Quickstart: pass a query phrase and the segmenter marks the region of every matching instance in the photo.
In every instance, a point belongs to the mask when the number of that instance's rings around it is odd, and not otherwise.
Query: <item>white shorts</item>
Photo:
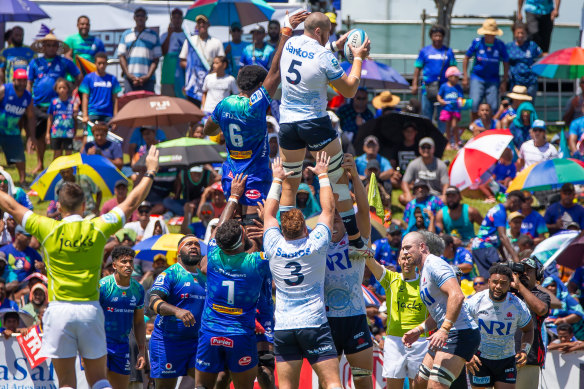
[[[68,302],[56,301],[50,303],[43,316],[44,331],[41,351],[41,355],[50,358],[67,358],[76,357],[78,353],[82,357],[88,359],[97,359],[107,354],[106,337],[104,323],[104,315],[103,310],[98,301],[76,302]]]
[[[385,339],[384,344],[383,370],[382,374],[384,378],[388,378],[403,379],[408,378],[413,379],[416,377],[419,367],[422,363],[428,347],[428,342],[426,338],[421,338],[413,344],[411,348],[407,348],[402,342],[401,337],[388,335]]]

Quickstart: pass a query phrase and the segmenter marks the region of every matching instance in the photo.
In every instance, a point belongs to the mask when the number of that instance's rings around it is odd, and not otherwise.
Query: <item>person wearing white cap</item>
[[[399,197],[399,201],[404,206],[414,198],[412,192],[414,183],[417,179],[426,181],[430,188],[430,194],[444,198],[444,194],[449,184],[448,170],[444,162],[434,156],[435,148],[435,143],[433,139],[429,137],[423,137],[419,143],[419,148],[420,156],[409,163],[403,177],[401,185],[403,192]]]
[[[531,139],[522,144],[519,153],[519,158],[517,162],[517,170],[519,171],[531,165],[548,160],[558,158],[558,152],[554,145],[548,142],[546,136],[546,126],[544,120],[535,120],[530,131]]]
[[[466,53],[463,62],[463,87],[466,88],[470,86],[470,97],[472,100],[472,120],[476,120],[479,105],[484,99],[491,107],[493,111],[497,109],[499,98],[499,90],[502,94],[506,91],[509,69],[509,59],[506,47],[503,41],[496,38],[496,36],[502,36],[503,32],[497,25],[496,20],[490,18],[485,20],[482,26],[476,32],[483,37],[475,38]],[[476,58],[470,72],[470,80],[468,75],[469,63],[472,57]],[[501,80],[499,76],[499,70],[501,61],[503,64],[503,79]]]

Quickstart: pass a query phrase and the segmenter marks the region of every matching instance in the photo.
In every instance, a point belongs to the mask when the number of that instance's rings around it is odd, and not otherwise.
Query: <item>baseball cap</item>
[[[240,30],[242,29],[242,25],[238,22],[234,22],[230,25],[230,29],[233,31],[234,30]]]
[[[17,225],[14,232],[23,234],[27,236],[31,236],[31,234],[24,229],[21,225]]]
[[[391,223],[387,229],[387,233],[391,235],[393,235],[397,233],[402,233],[402,229],[396,224],[395,223]]]
[[[115,184],[114,188],[117,188],[119,186],[126,186],[124,187],[128,188],[128,184],[127,180],[125,180],[121,179],[123,180],[118,180]]]
[[[460,194],[460,190],[455,186],[451,185],[446,190],[445,194]]]
[[[415,180],[413,187],[415,190],[415,188],[424,186],[429,189],[430,189],[430,187],[426,180],[420,179],[419,178]]]
[[[252,33],[257,31],[258,32],[264,33],[266,32],[265,28],[261,25],[260,24],[256,24],[250,32],[252,32]]]
[[[378,147],[379,145],[379,141],[377,137],[373,135],[370,135],[366,137],[363,144],[366,145],[370,142],[374,142]]]
[[[223,192],[223,191],[222,187],[221,182],[216,182],[210,186],[215,190],[222,192]]]
[[[324,14],[329,18],[331,24],[337,24],[337,22],[336,17],[337,17],[335,13],[331,12],[328,12]]]
[[[545,132],[546,128],[546,125],[544,121],[539,119],[537,120],[535,120],[532,125],[532,129],[543,129]]]
[[[152,204],[148,201],[144,201],[139,205],[138,210],[142,208],[147,208],[151,209],[152,208]]]
[[[517,211],[516,212],[512,212],[509,216],[509,220],[511,221],[512,220],[519,217],[519,218],[524,219],[525,217],[526,216]]]
[[[27,79],[27,73],[26,69],[15,69],[13,73],[13,79]]]
[[[197,15],[195,19],[195,22],[197,22],[201,20],[208,23],[209,22],[208,18],[204,15],[200,14],[201,15]]]
[[[424,137],[419,141],[419,145],[420,147],[426,144],[431,145],[429,146],[435,147],[435,143],[433,139],[430,137]]]
[[[378,160],[376,159],[371,159],[373,160],[369,160],[366,166],[366,169],[375,169],[380,170],[380,164]]]
[[[527,266],[528,266],[534,269],[538,269],[541,265],[542,264],[538,264],[538,259],[533,257],[529,257],[529,258],[522,259],[520,262]]]
[[[197,166],[192,166],[189,171],[192,173],[202,173],[203,171],[203,166],[201,165],[195,165]]]

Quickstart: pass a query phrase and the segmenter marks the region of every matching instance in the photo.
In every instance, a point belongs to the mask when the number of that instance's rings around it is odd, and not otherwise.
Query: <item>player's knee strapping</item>
[[[303,161],[299,161],[301,162],[283,162],[282,165],[285,172],[287,173],[291,171],[294,172],[287,178],[301,178],[302,174],[302,171]]]
[[[430,373],[430,379],[434,381],[438,382],[443,385],[450,387],[453,381],[457,378],[454,374],[444,367],[435,364],[432,369]]]
[[[361,367],[355,367],[351,366],[351,372],[354,380],[355,379],[364,378],[372,376],[372,370],[360,368]]]
[[[103,379],[98,381],[92,386],[92,389],[111,389],[112,387],[110,383],[107,379]]]
[[[426,381],[428,381],[430,377],[431,372],[430,369],[423,364],[421,364],[419,368],[418,375],[418,376]]]
[[[347,183],[339,184],[338,182],[344,174],[344,170],[342,167],[344,156],[343,152],[340,152],[333,156],[332,156],[329,163],[328,174],[333,192],[339,196],[338,201],[340,202],[351,199],[350,191]]]

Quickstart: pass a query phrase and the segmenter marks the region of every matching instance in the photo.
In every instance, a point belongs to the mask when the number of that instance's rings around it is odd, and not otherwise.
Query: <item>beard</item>
[[[497,301],[502,301],[506,299],[507,293],[502,294],[501,297],[498,298],[494,296],[493,292],[489,289],[489,295],[491,299]]]
[[[203,257],[202,255],[198,254],[187,254],[185,255],[181,255],[181,259],[184,264],[188,266],[194,266],[198,265],[201,261]]]
[[[457,208],[460,204],[460,201],[457,201],[457,202],[450,204],[452,203],[447,203],[447,208],[448,206],[449,210],[453,210]]]

